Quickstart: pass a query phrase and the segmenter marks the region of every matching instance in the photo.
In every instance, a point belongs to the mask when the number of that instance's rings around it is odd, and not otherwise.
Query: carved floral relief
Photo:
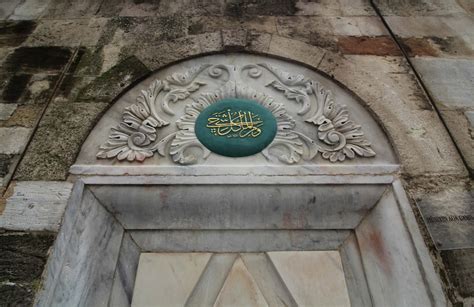
[[[277,131],[275,139],[260,153],[270,161],[274,155],[282,163],[291,164],[315,159],[319,156],[332,162],[341,162],[359,157],[372,157],[376,154],[371,147],[370,143],[365,137],[361,127],[350,119],[350,113],[346,107],[336,102],[335,97],[317,81],[309,79],[302,75],[293,75],[277,67],[264,63],[258,63],[241,66],[203,64],[194,67],[184,73],[176,73],[162,80],[155,80],[148,89],[141,92],[135,104],[124,109],[121,122],[112,129],[107,141],[100,147],[97,158],[133,161],[142,161],[156,154],[164,157],[169,155],[174,162],[180,164],[193,164],[213,154],[197,139],[194,128],[197,117],[207,107],[224,99],[237,98],[253,100],[271,112],[277,121]],[[266,77],[270,80],[265,86],[274,89],[282,95],[276,99],[267,94],[254,89],[251,84],[242,82],[242,75],[255,79]],[[170,104],[185,103],[184,114],[171,123],[163,119],[167,117],[175,115]],[[209,81],[214,79],[223,84],[219,89],[209,92],[203,90]],[[291,103],[300,105],[295,119],[287,112],[285,105]],[[315,134],[308,135],[299,129],[299,125],[314,125]],[[169,125],[176,125],[176,131],[166,135],[162,135],[161,128]],[[190,152],[191,147],[200,148],[201,157],[194,156],[196,151]],[[201,76],[207,75],[206,82]]]

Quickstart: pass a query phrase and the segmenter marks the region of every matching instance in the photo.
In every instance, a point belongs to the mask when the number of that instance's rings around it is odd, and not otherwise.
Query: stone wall
[[[473,215],[472,180],[468,177],[474,168],[474,105],[471,98],[474,85],[474,30],[473,7],[465,0],[375,1],[375,9],[368,0],[275,1],[221,0],[138,1],[126,0],[79,1],[57,0],[14,0],[0,2],[0,176],[2,180],[0,206],[0,228],[18,231],[56,231],[72,185],[68,181],[68,171],[89,131],[121,92],[156,69],[185,58],[216,52],[236,51],[261,53],[295,60],[318,69],[341,83],[361,99],[383,126],[398,154],[402,167],[401,176],[410,195],[421,226],[452,302],[462,301],[474,296],[473,268],[469,261],[474,255],[474,242],[461,242],[456,251],[446,250],[435,239],[433,244],[424,222],[435,209],[438,215]],[[473,231],[473,219],[446,226],[455,231]],[[20,244],[36,244],[32,233],[23,233],[21,238],[32,238]],[[31,262],[37,271],[44,262]],[[460,206],[458,195],[466,195]]]

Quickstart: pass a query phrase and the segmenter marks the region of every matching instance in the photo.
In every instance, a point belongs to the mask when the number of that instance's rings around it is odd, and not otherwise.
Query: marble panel
[[[392,192],[384,195],[378,204],[371,213],[355,230],[361,253],[361,256],[374,306],[446,306],[445,296],[439,296],[438,290],[441,285],[433,283],[430,265],[423,256],[415,242],[422,243],[421,237],[414,239],[413,232],[418,230],[408,230],[405,225],[410,223],[404,221],[407,212],[399,210],[396,198]],[[424,265],[420,265],[421,261],[425,261]]]
[[[231,270],[228,275],[220,292],[214,305],[216,307],[220,307],[257,306],[269,306],[251,274],[248,271],[241,258],[238,258],[234,263]]]
[[[140,252],[139,248],[128,233],[125,233],[122,242],[119,256],[115,272],[114,280],[109,302],[109,306],[120,307],[127,307],[131,305],[133,295],[133,291],[135,283],[135,279],[139,262]]]
[[[198,281],[211,256],[209,253],[164,253],[160,254],[148,253],[142,253],[140,257],[132,303],[132,307],[145,306],[184,306],[188,297]]]
[[[351,229],[357,226],[362,218],[366,215],[380,197],[385,189],[384,185],[354,185],[350,186],[336,185],[281,185],[277,186],[265,185],[184,185],[91,187],[93,192],[127,229],[321,229]]]
[[[123,234],[123,229],[117,222],[98,202],[92,194],[86,190],[81,201],[69,205],[77,208],[69,213],[77,212],[67,219],[66,231],[61,234],[57,239],[53,250],[53,254],[49,261],[43,290],[38,293],[36,306],[103,306],[107,305],[111,289],[121,241]]]
[[[335,251],[305,251],[303,252],[269,252],[268,254],[277,271],[299,306],[315,306],[315,304],[322,306],[351,306],[345,281],[343,269],[339,252]]]
[[[364,269],[356,236],[353,232],[345,241],[339,249],[348,291],[350,302],[352,307],[360,307],[373,306],[371,295],[369,291]]]
[[[186,306],[212,306],[216,300],[236,259],[239,254],[225,253],[214,253],[207,264],[207,265],[198,282],[189,296],[186,302]]]

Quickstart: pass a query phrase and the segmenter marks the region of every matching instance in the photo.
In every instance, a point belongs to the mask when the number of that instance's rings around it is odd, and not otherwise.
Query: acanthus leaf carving
[[[264,63],[257,64],[265,68],[273,74],[278,80],[273,80],[266,85],[271,86],[279,91],[283,91],[285,96],[289,99],[294,100],[302,105],[301,109],[298,111],[298,115],[303,115],[309,112],[311,107],[311,103],[308,95],[311,90],[310,85],[310,81],[301,74],[297,75],[292,75],[280,69],[268,64]]]
[[[159,116],[155,108],[156,99],[159,94],[164,88],[164,84],[160,81],[154,81],[147,91],[142,91],[141,95],[137,98],[137,103],[130,106],[125,109],[121,122],[116,128],[112,128],[112,131],[107,142],[101,146],[97,156],[99,158],[112,158],[116,157],[118,160],[141,161],[152,156],[154,150],[153,146],[157,137],[155,129],[170,124]]]
[[[360,125],[357,125],[349,119],[349,113],[346,106],[336,103],[333,99],[331,91],[324,89],[319,83],[313,82],[312,83],[317,102],[317,109],[314,115],[305,121],[317,125],[317,133],[318,139],[323,142],[319,150],[322,154],[322,157],[332,162],[343,161],[347,158],[352,159],[356,156],[369,157],[375,156],[376,154],[371,147],[371,143],[365,138]]]
[[[162,102],[162,107],[163,111],[170,115],[174,115],[175,114],[171,109],[169,106],[169,103],[175,103],[180,100],[184,100],[190,96],[192,92],[193,92],[197,91],[200,87],[206,84],[206,83],[198,81],[192,83],[188,86],[183,88],[174,88],[169,91],[166,95]]]

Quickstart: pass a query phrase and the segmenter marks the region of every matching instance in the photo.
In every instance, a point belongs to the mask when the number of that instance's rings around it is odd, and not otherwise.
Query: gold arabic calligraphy
[[[263,124],[263,120],[256,114],[249,111],[232,111],[229,109],[227,110],[213,113],[208,119],[208,123],[206,127],[210,129],[212,134],[219,136],[225,136],[231,138],[236,137],[243,138],[250,137],[254,138],[258,136],[262,133],[261,127]]]

